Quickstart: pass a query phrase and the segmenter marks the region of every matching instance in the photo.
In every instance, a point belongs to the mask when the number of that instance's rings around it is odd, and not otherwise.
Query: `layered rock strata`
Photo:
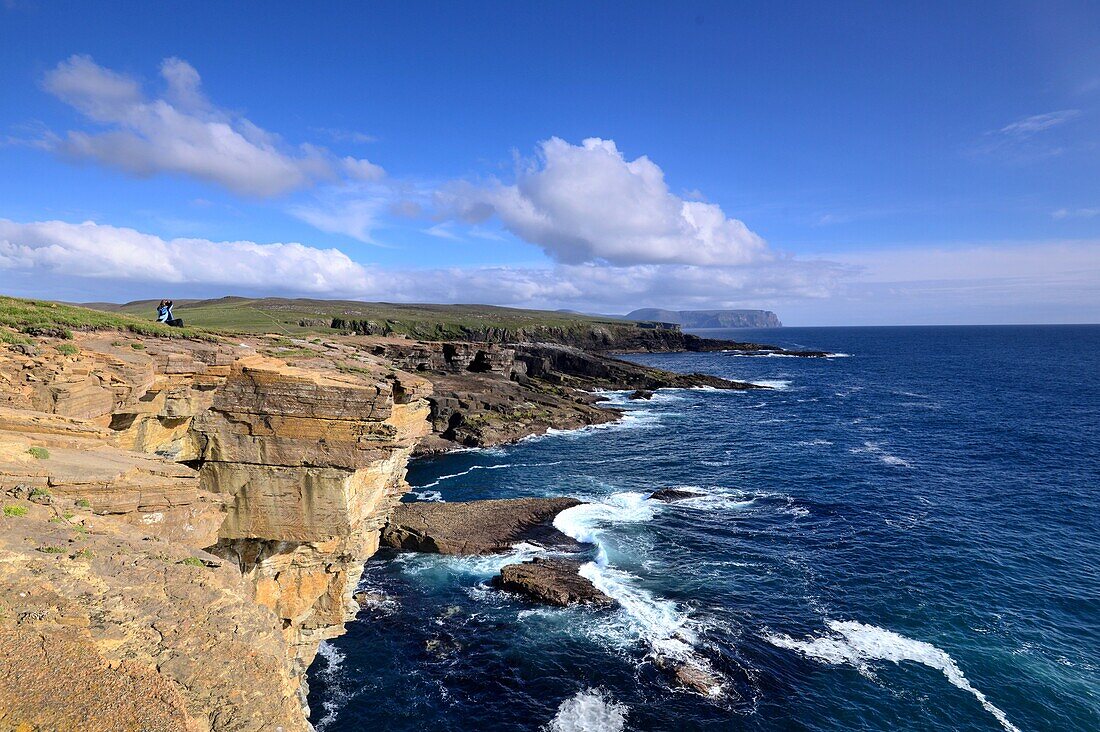
[[[7,518],[24,530],[34,530],[37,507],[61,502],[75,509],[53,516],[62,531],[79,510],[109,533],[155,544],[130,544],[48,545],[58,573],[43,601],[51,608],[33,615],[62,613],[96,587],[117,612],[90,599],[88,613],[105,613],[78,638],[55,626],[5,628],[14,644],[56,649],[78,659],[88,683],[101,683],[122,697],[145,693],[165,702],[148,705],[152,717],[116,699],[105,708],[60,680],[43,688],[72,704],[71,715],[92,715],[81,729],[308,729],[303,676],[321,641],[339,634],[356,607],[351,598],[365,559],[378,548],[380,528],[406,486],[406,462],[417,440],[428,432],[430,383],[351,349],[352,366],[327,362],[300,369],[258,353],[271,350],[266,337],[214,343],[159,340],[112,333],[77,335],[73,342],[45,342],[0,349],[0,487],[31,507],[29,514],[14,503]],[[4,566],[16,588],[46,570],[15,553]],[[0,667],[0,701],[16,698],[28,666]],[[65,729],[67,716],[35,717],[29,703],[11,705],[31,727]],[[156,632],[134,635],[121,657],[138,665],[123,667],[111,652],[116,634],[150,623]],[[194,575],[200,566],[225,579],[222,601],[201,593],[208,575]],[[33,540],[14,531],[6,550],[17,553]],[[135,587],[122,600],[110,593],[112,582]],[[253,709],[252,692],[268,698],[266,711]],[[81,561],[100,554],[122,568]],[[178,646],[178,669],[164,663]],[[254,659],[267,658],[262,681]],[[66,573],[80,575],[86,582],[65,582]]]

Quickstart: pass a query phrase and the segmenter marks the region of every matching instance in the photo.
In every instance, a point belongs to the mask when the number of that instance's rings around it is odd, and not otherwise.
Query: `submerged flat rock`
[[[506,552],[517,543],[526,542],[569,551],[581,551],[585,546],[554,528],[552,522],[557,513],[582,503],[573,497],[482,500],[459,502],[420,502],[399,504],[382,533],[382,545],[409,551],[458,555],[480,555]]]
[[[616,602],[594,586],[592,582],[578,573],[582,564],[576,560],[538,557],[529,561],[505,566],[493,580],[493,585],[501,589],[522,595],[536,602],[562,607],[577,604],[584,604],[599,607],[612,607]]]

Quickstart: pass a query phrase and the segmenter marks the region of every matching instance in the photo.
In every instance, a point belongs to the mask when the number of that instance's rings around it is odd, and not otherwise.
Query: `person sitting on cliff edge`
[[[157,311],[157,322],[161,322],[173,327],[182,327],[184,323],[182,319],[175,318],[172,312],[173,301],[164,299],[160,301]]]

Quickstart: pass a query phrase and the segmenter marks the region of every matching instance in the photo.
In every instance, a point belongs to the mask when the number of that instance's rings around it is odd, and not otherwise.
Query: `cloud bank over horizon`
[[[6,293],[29,296],[92,300],[125,301],[163,295],[177,298],[233,294],[303,296],[410,302],[461,302],[550,309],[563,308],[615,314],[646,305],[682,309],[717,307],[769,307],[794,322],[814,323],[821,313],[843,314],[853,322],[888,322],[905,314],[914,322],[950,322],[946,308],[964,301],[1014,314],[1020,292],[1040,301],[1079,303],[1084,322],[1100,320],[1100,241],[976,245],[960,250],[897,249],[841,255],[813,260],[776,259],[740,267],[702,267],[683,264],[610,266],[587,263],[574,265],[398,268],[359,264],[338,249],[323,249],[299,243],[222,242],[191,238],[166,239],[132,229],[88,222],[49,221],[21,223],[0,219],[0,285]],[[924,309],[928,319],[913,318],[917,308],[931,296],[940,305]]]

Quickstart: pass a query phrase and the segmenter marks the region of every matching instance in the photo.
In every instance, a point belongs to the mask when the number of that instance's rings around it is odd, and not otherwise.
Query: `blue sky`
[[[615,313],[638,307],[767,307],[790,324],[1100,322],[1100,7],[1094,3],[403,3],[369,4],[119,3],[59,3],[7,0],[0,5],[0,289],[8,293],[86,301],[260,293],[390,300],[479,302]]]

